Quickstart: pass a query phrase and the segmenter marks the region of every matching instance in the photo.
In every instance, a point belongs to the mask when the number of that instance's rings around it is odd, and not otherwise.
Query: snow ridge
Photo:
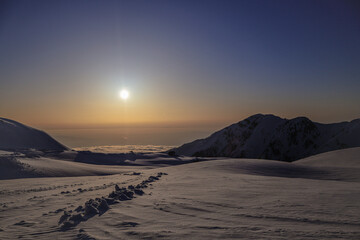
[[[360,118],[350,122],[346,122],[330,124],[322,124],[314,122],[305,117],[298,117],[290,120],[271,115],[256,114],[216,132],[204,139],[200,139],[183,145],[172,150],[177,154],[182,155],[205,157],[225,157],[248,158],[255,158],[288,161],[289,162],[316,154],[334,150],[360,146]]]
[[[16,150],[33,149],[47,151],[63,151],[69,149],[61,144],[44,132],[30,127],[9,119],[4,118],[0,118],[0,150]]]

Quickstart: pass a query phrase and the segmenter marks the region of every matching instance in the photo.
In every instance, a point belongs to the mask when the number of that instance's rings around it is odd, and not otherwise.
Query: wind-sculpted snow
[[[74,211],[64,211],[63,215],[59,219],[60,230],[65,231],[70,229],[78,225],[79,223],[84,222],[96,215],[102,215],[108,210],[110,205],[117,204],[124,201],[132,200],[136,195],[140,196],[146,193],[141,189],[147,188],[149,184],[158,180],[164,175],[167,175],[167,173],[160,172],[155,176],[151,176],[147,179],[136,185],[130,185],[126,187],[128,188],[123,187],[121,188],[117,185],[115,185],[115,190],[106,196],[102,196],[101,198],[90,199],[83,205],[78,206]]]
[[[299,160],[293,163],[300,164],[306,166],[329,167],[345,167],[355,169],[359,169],[360,167],[360,147],[356,147],[358,148],[352,148],[334,151],[329,152],[316,155],[303,159]]]
[[[177,154],[190,156],[207,157],[226,157],[267,159],[287,161],[292,161],[320,153],[340,149],[360,146],[360,119],[354,120],[350,122],[346,122],[331,124],[324,124],[316,123],[304,117],[300,117],[289,120],[272,115],[267,115],[257,114],[237,123],[227,127],[213,134],[207,138],[194,141],[183,145],[178,148],[173,149]]]
[[[34,150],[24,150],[20,152],[0,151],[0,179],[11,179],[37,177],[59,177],[82,176],[107,175],[128,172],[128,169],[143,168],[152,168],[168,166],[185,164],[201,160],[193,157],[184,157],[170,156],[165,153],[119,153],[113,154],[85,152],[67,151],[59,153],[46,153]]]
[[[0,118],[0,149],[7,150],[15,150],[34,149],[46,151],[63,151],[68,148],[61,144],[44,132],[27,126],[15,121],[3,118]]]
[[[221,158],[165,167],[161,169],[132,167],[120,174],[99,176],[36,178],[5,180],[0,181],[0,239],[164,239],[292,239],[296,240],[339,239],[360,239],[360,204],[358,200],[360,196],[360,179],[357,166],[360,147],[349,151],[327,153],[312,160],[307,158],[305,166],[300,161],[292,163],[254,159],[229,159]],[[326,160],[338,159],[348,163],[350,167],[326,165]],[[160,171],[165,172],[170,175],[158,177]]]
[[[16,157],[11,155],[7,156],[0,155],[0,180],[3,179],[7,179],[14,178],[14,176],[17,178],[26,177],[30,177],[34,175],[32,170],[30,166],[26,164],[19,161]]]

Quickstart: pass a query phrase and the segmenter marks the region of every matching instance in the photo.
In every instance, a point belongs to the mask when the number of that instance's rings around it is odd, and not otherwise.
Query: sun
[[[128,99],[130,94],[128,93],[130,92],[125,89],[122,89],[119,93],[120,98],[124,100]]]

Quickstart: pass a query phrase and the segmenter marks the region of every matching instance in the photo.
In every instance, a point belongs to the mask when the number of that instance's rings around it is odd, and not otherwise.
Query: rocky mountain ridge
[[[183,145],[172,150],[177,154],[182,155],[204,157],[225,157],[248,158],[257,158],[287,161],[292,161],[320,153],[340,149],[360,146],[360,118],[349,122],[345,122],[330,124],[323,124],[314,122],[305,117],[300,117],[288,120],[272,115],[256,114],[214,133],[210,136],[204,139],[200,139]]]

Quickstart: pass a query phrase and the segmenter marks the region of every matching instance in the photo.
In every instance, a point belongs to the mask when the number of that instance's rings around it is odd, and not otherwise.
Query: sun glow
[[[128,93],[130,92],[125,89],[122,89],[119,93],[120,98],[124,100],[128,99],[130,94]]]

